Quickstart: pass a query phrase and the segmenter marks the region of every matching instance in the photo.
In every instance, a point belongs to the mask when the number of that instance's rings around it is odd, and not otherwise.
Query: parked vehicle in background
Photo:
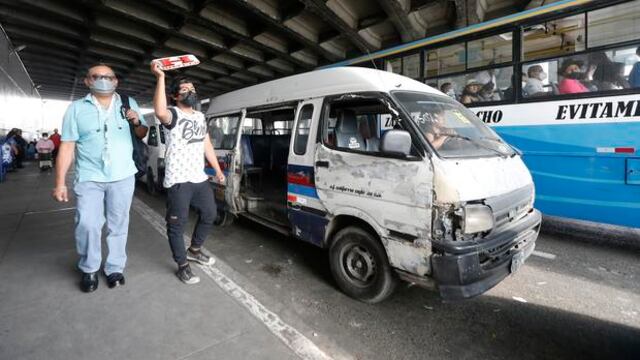
[[[141,177],[140,180],[145,182],[148,192],[154,194],[157,192],[162,191],[164,178],[164,161],[166,149],[165,144],[165,136],[162,125],[152,112],[143,116],[144,120],[148,126],[149,130],[143,141],[148,146],[148,153],[147,170],[146,174]]]

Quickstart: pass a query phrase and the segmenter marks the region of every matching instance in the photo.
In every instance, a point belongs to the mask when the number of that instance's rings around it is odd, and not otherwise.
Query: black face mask
[[[195,107],[196,103],[197,104],[198,100],[197,93],[191,91],[187,93],[179,96],[179,102],[180,102],[185,105],[191,107]]]
[[[586,74],[583,72],[574,72],[567,74],[565,77],[570,79],[581,80],[585,78],[586,78]]]

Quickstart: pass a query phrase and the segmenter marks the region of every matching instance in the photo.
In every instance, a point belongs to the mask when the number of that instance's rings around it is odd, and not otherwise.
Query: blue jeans
[[[109,252],[105,264],[104,271],[107,276],[113,273],[122,273],[127,259],[126,252],[130,207],[135,186],[135,180],[134,175],[122,180],[113,182],[94,182],[90,181],[75,183],[74,190],[77,200],[77,206],[75,220],[75,237],[77,251],[80,257],[78,268],[85,273],[91,273],[99,270],[102,261],[101,246],[101,236],[106,217],[107,230],[106,239]]]

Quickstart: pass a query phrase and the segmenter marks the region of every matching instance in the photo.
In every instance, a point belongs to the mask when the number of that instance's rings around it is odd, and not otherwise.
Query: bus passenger
[[[490,101],[499,101],[500,99],[500,95],[496,92],[495,91],[495,83],[491,82],[488,82],[482,86],[478,93],[480,100],[481,101],[485,102]]]
[[[609,62],[598,67],[594,74],[594,79],[598,85],[598,90],[617,90],[629,88],[629,84],[624,76],[625,64],[618,62]]]
[[[527,97],[534,96],[538,96],[547,92],[544,89],[543,81],[547,79],[547,75],[544,71],[541,65],[534,65],[529,67],[527,71],[528,77],[524,86],[523,91]]]
[[[634,64],[632,69],[629,75],[629,81],[628,79],[631,88],[640,88],[640,61]],[[639,46],[636,50],[636,54],[639,58],[640,56],[640,48]]]
[[[482,86],[483,85],[474,79],[469,79],[464,89],[460,101],[464,104],[471,104],[476,102],[480,102],[481,100],[479,96],[479,92]]]
[[[562,64],[559,73],[563,78],[558,85],[559,94],[565,94],[584,93],[589,92],[589,89],[579,80],[586,79],[586,74],[581,71],[582,62],[577,60],[569,59]]]
[[[441,92],[445,93],[445,94],[454,99],[457,99],[452,83],[448,82],[446,82],[442,84],[440,88]]]

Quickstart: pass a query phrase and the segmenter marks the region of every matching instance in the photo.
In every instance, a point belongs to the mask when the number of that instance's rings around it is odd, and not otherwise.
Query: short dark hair
[[[95,67],[102,66],[110,68],[114,73],[115,75],[115,70],[113,70],[113,67],[106,63],[102,62],[95,62],[97,63],[93,63],[87,67],[86,74],[86,76],[88,76],[91,69]]]
[[[48,133],[47,132],[43,132],[42,135],[43,137],[47,137],[48,135]]]
[[[169,94],[172,96],[177,95],[179,92],[181,83],[182,84],[189,83],[193,84],[193,80],[189,78],[184,76],[180,76],[180,77],[175,78],[170,85],[169,90]]]

